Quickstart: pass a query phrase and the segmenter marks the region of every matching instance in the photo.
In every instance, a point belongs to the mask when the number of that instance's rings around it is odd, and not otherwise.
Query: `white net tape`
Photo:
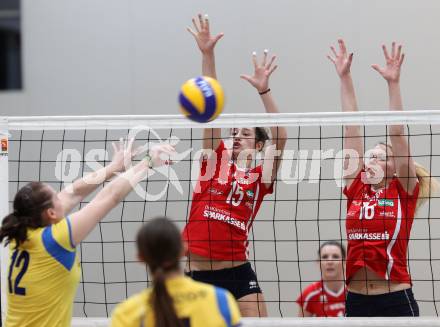
[[[435,317],[426,317],[422,318],[244,318],[242,326],[245,327],[326,327],[411,327],[431,327],[440,326],[440,319]],[[108,327],[110,324],[108,319],[90,318],[85,319],[73,318],[72,327]]]
[[[148,116],[144,115],[108,116],[35,116],[11,117],[7,119],[10,130],[59,130],[64,129],[69,130],[92,129],[127,129],[142,125],[155,129],[168,128],[203,128],[210,127],[227,128],[245,126],[258,126],[262,127],[279,126],[323,126],[362,125],[367,126],[372,125],[409,124],[413,125],[422,124],[440,124],[440,110],[421,110],[417,111],[391,112],[387,111],[353,112],[294,113],[270,114],[265,113],[247,114],[224,114],[215,120],[206,124],[202,124],[190,121],[181,115],[154,115]]]

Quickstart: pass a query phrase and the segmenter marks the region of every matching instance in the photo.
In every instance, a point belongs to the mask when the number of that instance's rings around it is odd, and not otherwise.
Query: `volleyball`
[[[200,76],[187,81],[182,85],[179,96],[180,109],[187,118],[200,123],[205,123],[213,120],[219,116],[222,111],[224,103],[224,93],[220,84],[217,80],[210,77]]]

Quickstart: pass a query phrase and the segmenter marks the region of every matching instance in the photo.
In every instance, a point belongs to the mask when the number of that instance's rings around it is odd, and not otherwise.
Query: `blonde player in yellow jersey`
[[[119,304],[115,309],[112,316],[111,327],[210,327],[239,326],[241,317],[237,303],[231,294],[226,290],[208,284],[197,282],[184,275],[180,265],[180,259],[185,253],[181,235],[177,227],[168,218],[155,218],[141,228],[138,233],[137,240],[138,256],[148,267],[154,283],[153,287],[142,291]]]
[[[71,325],[71,317],[74,298],[80,277],[80,267],[76,251],[76,247],[92,230],[104,216],[122,200],[132,189],[139,182],[144,178],[149,168],[155,165],[167,163],[160,158],[172,154],[174,150],[170,145],[157,145],[150,149],[149,156],[124,172],[125,163],[134,156],[136,151],[132,150],[133,141],[127,142],[120,141],[119,145],[113,143],[114,151],[112,162],[107,166],[76,181],[69,187],[57,193],[49,185],[39,182],[32,182],[21,188],[14,198],[13,207],[14,211],[3,219],[0,231],[0,241],[6,239],[10,249],[10,258],[7,287],[7,306],[6,327],[67,327]],[[122,173],[100,191],[87,206],[67,216],[86,196],[90,194],[103,182],[118,173]]]

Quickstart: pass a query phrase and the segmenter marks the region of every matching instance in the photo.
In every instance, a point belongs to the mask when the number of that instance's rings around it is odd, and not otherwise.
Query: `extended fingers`
[[[197,34],[194,30],[189,27],[185,28],[187,29],[187,31],[195,37],[197,36]]]
[[[257,69],[258,65],[257,60],[257,53],[254,51],[252,54],[252,61],[255,69]]]
[[[224,35],[224,33],[219,33],[215,38],[215,42],[219,42],[217,41],[220,40]]]
[[[403,61],[404,61],[405,55],[406,54],[402,53],[399,61],[399,65],[402,65]]]
[[[210,28],[209,22],[209,18],[207,14],[205,14],[204,17],[204,25],[205,29],[209,32]]]
[[[192,22],[195,30],[198,34],[200,31],[199,26],[197,24],[195,18],[192,18]]]
[[[387,49],[385,45],[383,43],[382,47],[385,58],[387,61],[390,60],[390,57]]]
[[[270,60],[269,62],[265,67],[266,70],[270,70],[272,65],[276,58],[276,55],[273,55]]]
[[[278,67],[278,65],[275,65],[270,69],[268,75],[269,73],[269,77]]]
[[[396,59],[400,62],[401,57],[402,45],[399,45],[397,49]]]
[[[330,46],[330,48],[334,56],[335,59],[337,56],[338,56],[336,51],[334,47],[332,46]]]
[[[124,149],[125,147],[125,142],[124,138],[121,137],[119,140],[117,147],[118,147],[118,150]]]
[[[117,144],[114,142],[112,142],[113,153],[116,153],[118,150]]]
[[[346,54],[347,51],[346,48],[344,41],[341,39],[339,39],[338,42],[341,53],[342,54]]]
[[[243,74],[239,76],[241,77],[240,78],[249,82],[251,81],[252,77],[248,75]]]
[[[351,65],[353,57],[353,53],[350,53],[348,57],[348,64]]]
[[[394,60],[400,63],[403,61],[401,57],[402,57],[402,46],[400,43],[398,46],[394,40],[391,45],[391,55],[388,51],[387,47],[383,44],[382,47],[383,51],[386,61]]]
[[[263,57],[262,61],[261,66],[265,67],[266,65],[268,53],[268,50],[266,49],[264,49],[263,53]]]
[[[391,57],[394,58],[395,58],[396,52],[396,42],[393,41],[392,43],[391,50]]]
[[[200,28],[202,31],[205,27],[204,19],[203,18],[201,13],[199,13],[198,15],[199,25],[200,23]]]
[[[131,153],[133,146],[133,144],[135,140],[134,138],[131,138],[127,140],[127,144],[126,149],[129,153]]]
[[[374,64],[370,66],[379,73],[382,74],[382,70],[380,66],[376,64]]]
[[[334,65],[336,61],[336,59],[334,58],[329,55],[326,56]]]
[[[176,154],[175,148],[169,144],[163,144],[161,148],[161,152],[170,156],[174,155],[175,154]]]

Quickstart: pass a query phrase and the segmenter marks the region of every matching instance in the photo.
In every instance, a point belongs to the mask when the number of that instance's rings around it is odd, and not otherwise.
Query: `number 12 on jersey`
[[[29,265],[30,257],[28,251],[19,251],[17,248],[13,253],[11,259],[8,276],[8,283],[9,293],[24,296],[26,295],[26,288],[19,286],[20,282],[27,270]],[[12,280],[12,276],[14,268],[19,268],[21,265],[21,269],[16,276],[15,281]]]

